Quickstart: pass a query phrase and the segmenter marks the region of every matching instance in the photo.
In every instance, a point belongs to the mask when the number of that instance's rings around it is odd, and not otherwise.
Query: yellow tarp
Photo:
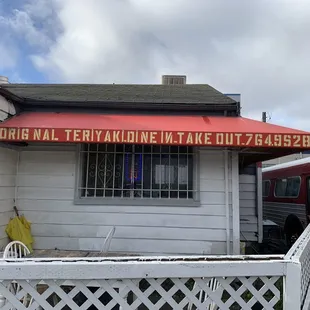
[[[33,250],[32,245],[34,241],[32,236],[31,233],[31,223],[27,221],[27,220],[24,215],[20,215],[22,216],[16,216],[12,219],[9,222],[6,228],[6,232],[9,238],[13,241],[18,241],[22,242],[27,246],[31,253]]]

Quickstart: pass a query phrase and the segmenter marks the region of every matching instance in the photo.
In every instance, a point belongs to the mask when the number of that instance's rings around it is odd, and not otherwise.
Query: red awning
[[[226,117],[178,116],[138,115],[114,115],[66,113],[58,113],[52,112],[48,113],[27,112],[11,118],[0,125],[0,141],[28,141],[96,143],[132,143],[207,146],[214,146],[272,148],[289,148],[310,149],[310,133],[239,117]]]

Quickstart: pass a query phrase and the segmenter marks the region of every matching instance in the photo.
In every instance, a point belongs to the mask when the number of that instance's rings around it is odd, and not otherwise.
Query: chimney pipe
[[[186,75],[163,75],[162,78],[162,84],[165,85],[182,85],[186,84]]]

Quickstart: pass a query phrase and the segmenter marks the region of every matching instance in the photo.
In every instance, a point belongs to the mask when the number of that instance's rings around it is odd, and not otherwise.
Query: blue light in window
[[[142,154],[139,154],[137,164],[136,166],[135,164],[134,171],[132,171],[132,163],[130,159],[129,161],[129,155],[132,155],[128,153],[126,153],[125,156],[125,180],[128,182],[132,182],[132,179],[137,182],[140,182],[142,178]],[[135,166],[136,167],[138,168],[135,169]]]
[[[137,168],[135,174],[135,181],[140,182],[142,178],[142,154],[139,154],[138,159]]]
[[[129,155],[127,152],[125,155],[125,179],[127,182],[131,182],[131,173],[130,175],[131,167],[131,160],[129,163]]]

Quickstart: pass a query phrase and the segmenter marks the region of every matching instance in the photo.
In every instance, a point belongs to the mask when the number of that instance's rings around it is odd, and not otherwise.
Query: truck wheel
[[[291,247],[303,232],[303,227],[299,219],[296,215],[292,214],[288,216],[285,222],[284,231],[286,238],[286,242],[288,247]]]

